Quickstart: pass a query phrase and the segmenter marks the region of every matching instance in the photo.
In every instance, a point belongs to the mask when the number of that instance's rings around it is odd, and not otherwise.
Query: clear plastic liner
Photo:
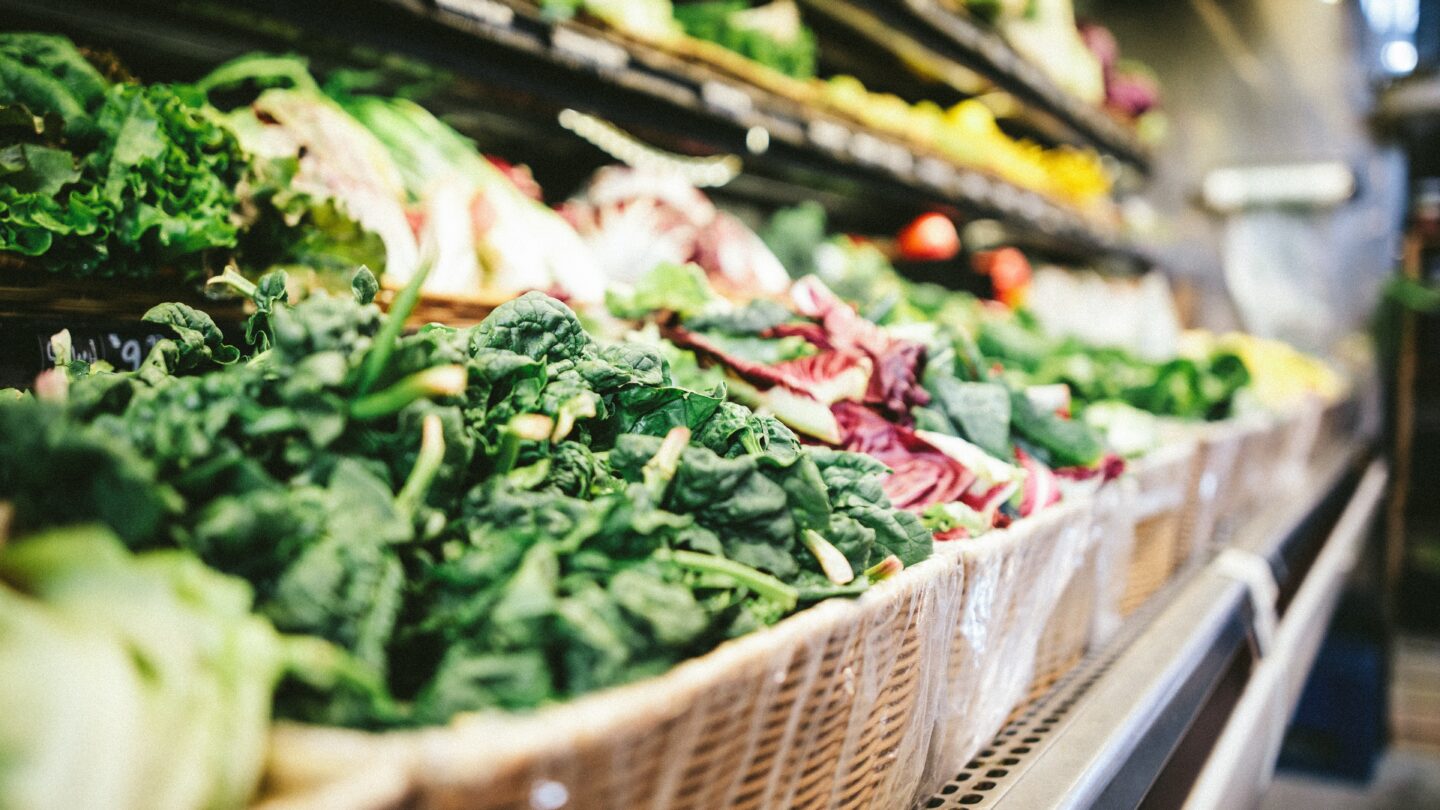
[[[1129,558],[1133,548],[1135,523],[1134,507],[1137,488],[1134,474],[1127,474],[1098,488],[1090,495],[1091,511],[1088,529],[1090,536],[1078,570],[1070,579],[1047,620],[1036,650],[1035,672],[1029,693],[1022,705],[1036,699],[1078,663],[1092,644],[1104,643],[1118,627],[1122,618],[1120,608]]]
[[[1276,498],[1274,494],[1302,484],[1320,431],[1324,404],[1312,397],[1298,403],[1284,413],[1253,417],[1239,421],[1229,428],[1239,435],[1230,488],[1224,500],[1223,516],[1237,524],[1255,516]]]
[[[1233,420],[1209,424],[1202,429],[1192,496],[1187,499],[1183,524],[1183,544],[1186,556],[1197,552],[1213,541],[1216,527],[1222,515],[1226,515],[1234,501],[1238,478],[1235,474],[1240,465],[1242,442],[1256,428]]]
[[[964,596],[944,671],[943,698],[934,719],[932,746],[919,795],[926,795],[950,778],[990,740],[1030,689],[1038,643],[1055,606],[1084,559],[1094,537],[1089,527],[1094,501],[1079,498],[977,539],[937,544],[937,555],[954,560],[964,571]]]
[[[967,567],[943,553],[878,585],[857,600],[825,601],[769,629],[740,638],[658,677],[522,715],[486,714],[460,718],[442,729],[373,733],[282,724],[275,732],[262,806],[272,809],[337,807],[544,808],[890,808],[902,806],[917,792],[936,715],[947,708],[944,679],[955,626],[959,626]]]
[[[1094,556],[1095,600],[1091,622],[1090,643],[1097,646],[1106,643],[1120,627],[1123,616],[1121,606],[1126,587],[1128,567],[1136,540],[1136,504],[1139,492],[1137,476],[1130,472],[1100,490],[1096,496],[1090,530],[1095,536]],[[1056,609],[1057,614],[1065,608],[1063,604]]]
[[[1320,441],[1320,436],[1327,405],[1319,396],[1310,396],[1293,413],[1285,429],[1285,439],[1282,446],[1279,485],[1287,491],[1302,484]]]

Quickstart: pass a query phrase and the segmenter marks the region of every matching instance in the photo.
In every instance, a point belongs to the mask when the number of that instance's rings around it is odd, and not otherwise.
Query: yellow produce
[[[1046,148],[1029,141],[1012,138],[1001,129],[989,107],[976,100],[964,100],[945,110],[930,100],[912,104],[897,96],[870,92],[853,76],[837,76],[817,84],[822,98],[828,105],[874,128],[941,155],[959,165],[987,171],[1018,186],[1047,195],[1083,210],[1102,211],[1108,208],[1111,181],[1094,151],[1066,146]]]
[[[1207,346],[1232,351],[1242,359],[1251,375],[1251,389],[1256,401],[1266,409],[1277,412],[1292,410],[1314,396],[1327,403],[1337,400],[1345,394],[1346,380],[1323,360],[1300,351],[1283,342],[1240,333],[1217,335],[1201,331],[1190,331],[1184,337],[1185,353]]]

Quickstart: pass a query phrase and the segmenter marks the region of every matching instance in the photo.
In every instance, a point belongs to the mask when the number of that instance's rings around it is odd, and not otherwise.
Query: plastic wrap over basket
[[[964,596],[944,672],[944,700],[936,719],[931,753],[921,791],[927,794],[949,779],[990,740],[1030,689],[1038,642],[1060,596],[1080,566],[1092,537],[1088,527],[1094,502],[1088,498],[1065,502],[1036,516],[978,538],[937,544],[937,554],[951,557],[964,571]]]
[[[1307,398],[1289,414],[1282,428],[1284,435],[1280,444],[1279,467],[1274,486],[1283,491],[1288,491],[1303,484],[1319,439],[1325,404],[1317,395]]]
[[[1092,543],[1084,555],[1077,570],[1069,580],[1044,625],[1036,647],[1032,679],[1028,690],[1016,707],[1016,711],[1038,698],[1080,661],[1090,641],[1099,593],[1097,587],[1099,583],[1097,546]]]
[[[1134,481],[1134,499],[1131,505],[1134,539],[1127,562],[1119,608],[1122,615],[1129,615],[1163,586],[1187,560],[1194,547],[1187,542],[1184,530],[1187,510],[1194,497],[1197,463],[1197,444],[1188,440],[1165,445],[1136,461],[1130,467],[1129,477]]]
[[[1133,473],[1124,475],[1099,491],[1096,496],[1090,529],[1094,535],[1095,576],[1096,580],[1090,644],[1101,645],[1107,642],[1119,628],[1123,619],[1122,602],[1127,587],[1129,566],[1136,540],[1136,511],[1139,489],[1137,477]]]
[[[949,558],[935,557],[876,586],[856,601],[827,600],[766,630],[734,640],[663,675],[522,715],[485,714],[463,717],[442,728],[378,734],[290,725],[277,728],[267,776],[267,808],[375,807],[555,810],[562,807],[616,810],[687,808],[885,808],[902,806],[916,791],[940,698],[952,629],[959,619],[965,569]]]
[[[1242,441],[1248,429],[1234,421],[1223,421],[1204,426],[1200,433],[1200,441],[1197,451],[1198,458],[1182,524],[1182,551],[1187,557],[1212,543],[1218,522],[1231,497]]]
[[[1079,568],[1069,581],[1054,607],[1037,644],[1034,674],[1029,692],[1021,706],[1035,700],[1079,663],[1092,643],[1106,639],[1120,623],[1119,591],[1123,586],[1124,564],[1132,549],[1134,537],[1133,515],[1134,493],[1133,476],[1123,476],[1100,487],[1091,495],[1092,507],[1087,529],[1090,534]]]
[[[1310,450],[1310,462],[1314,463],[1348,438],[1362,433],[1361,402],[1359,396],[1352,390],[1342,397],[1335,398],[1322,403],[1317,434]]]
[[[1264,414],[1241,419],[1241,436],[1230,484],[1225,494],[1220,514],[1233,525],[1241,525],[1266,504],[1273,501],[1284,465],[1284,453],[1288,438],[1288,429],[1293,423],[1293,415]]]

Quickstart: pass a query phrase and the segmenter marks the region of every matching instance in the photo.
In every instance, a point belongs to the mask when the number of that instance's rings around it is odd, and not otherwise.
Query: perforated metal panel
[[[1127,619],[1120,631],[1106,646],[1092,652],[1046,693],[1022,708],[996,738],[935,794],[917,806],[926,810],[972,810],[996,806],[1008,791],[1052,744],[1069,722],[1072,711],[1144,629],[1189,577],[1183,573]]]

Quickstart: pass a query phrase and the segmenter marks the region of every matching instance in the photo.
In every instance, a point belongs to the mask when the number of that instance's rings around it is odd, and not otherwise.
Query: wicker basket
[[[1315,439],[1310,450],[1309,463],[1314,463],[1333,450],[1342,437],[1354,437],[1368,434],[1362,419],[1363,408],[1360,398],[1353,390],[1343,396],[1323,402]]]
[[[1192,548],[1186,543],[1183,529],[1186,511],[1194,491],[1198,454],[1193,443],[1183,442],[1166,446],[1135,463],[1132,468],[1136,492],[1131,514],[1134,520],[1134,539],[1127,566],[1119,610],[1122,615],[1129,615],[1169,581],[1189,557]]]
[[[1012,526],[976,539],[940,544],[937,554],[955,559],[963,569],[964,593],[958,620],[953,626],[948,661],[943,667],[942,704],[934,714],[934,737],[921,790],[933,789],[949,778],[989,741],[1030,690],[1038,645],[1050,615],[1087,553],[1092,535],[1088,530],[1094,500],[1077,498]]]
[[[660,677],[524,715],[471,715],[442,728],[380,734],[282,724],[274,734],[263,803],[266,808],[631,808],[887,808],[904,806],[973,756],[1028,692],[1045,623],[1093,547],[1092,501],[1078,500],[979,539],[942,544],[934,557],[853,601],[829,600],[762,632],[733,641]],[[1078,638],[1082,651],[1090,621],[1067,623],[1061,648]]]
[[[1029,695],[1022,706],[1041,696],[1081,660],[1091,645],[1103,643],[1118,628],[1120,621],[1119,601],[1124,585],[1125,568],[1133,547],[1134,533],[1135,482],[1133,476],[1124,476],[1103,486],[1091,496],[1091,513],[1088,522],[1090,539],[1079,568],[1062,593],[1045,627],[1037,647],[1035,669]]]
[[[852,601],[832,600],[800,613],[771,629],[741,638],[656,678],[520,716],[471,716],[444,728],[380,734],[289,725],[277,728],[268,769],[265,807],[537,808],[629,808],[778,807],[855,808],[900,806],[915,793],[939,700],[951,634],[959,616],[964,568],[951,557],[935,557]]]
[[[1096,554],[1097,595],[1092,622],[1092,645],[1106,644],[1121,627],[1125,614],[1122,610],[1122,603],[1129,579],[1129,567],[1136,539],[1135,509],[1138,503],[1139,485],[1134,474],[1121,477],[1097,493],[1094,515],[1090,525],[1097,538]]]

